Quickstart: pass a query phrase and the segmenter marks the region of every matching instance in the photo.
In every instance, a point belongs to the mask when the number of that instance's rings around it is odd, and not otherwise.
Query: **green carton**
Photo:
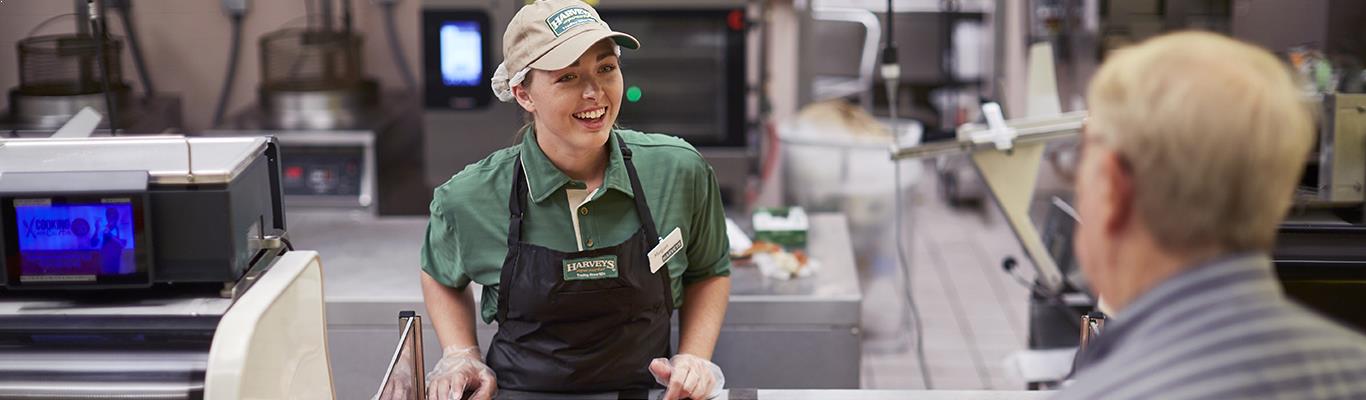
[[[787,250],[805,250],[807,245],[809,222],[803,208],[799,207],[784,207],[780,208],[762,208],[755,211],[752,217],[752,222],[755,240],[771,242],[780,246]]]

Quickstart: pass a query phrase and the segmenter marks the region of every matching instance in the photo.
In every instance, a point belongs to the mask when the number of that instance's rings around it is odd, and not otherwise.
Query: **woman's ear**
[[[527,113],[535,113],[535,106],[530,96],[529,92],[522,83],[511,88],[516,100]]]

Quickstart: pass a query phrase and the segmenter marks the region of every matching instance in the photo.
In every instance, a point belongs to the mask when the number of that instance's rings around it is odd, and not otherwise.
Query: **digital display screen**
[[[439,31],[440,59],[440,68],[442,81],[445,86],[466,87],[482,86],[483,65],[482,52],[483,40],[479,22],[473,21],[446,21],[441,24]]]
[[[6,272],[10,286],[32,286],[118,284],[149,284],[149,264],[145,262],[148,243],[144,243],[142,197],[112,197],[85,197],[17,198],[5,200]]]
[[[480,9],[452,9],[423,7],[421,22],[423,87],[423,103],[425,108],[441,110],[469,110],[485,108],[493,103],[494,96],[488,86],[495,67],[492,39],[496,36],[492,31],[493,25],[486,10]]]
[[[364,149],[359,146],[301,146],[288,148],[289,158],[284,161],[282,174],[285,195],[316,196],[361,196],[365,180],[364,172],[365,160]]]

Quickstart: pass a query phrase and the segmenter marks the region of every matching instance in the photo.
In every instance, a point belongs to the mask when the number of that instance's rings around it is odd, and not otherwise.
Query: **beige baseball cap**
[[[504,63],[508,73],[512,74],[528,67],[543,70],[557,70],[568,66],[576,61],[583,53],[600,40],[610,38],[619,45],[631,49],[638,49],[640,45],[637,39],[625,33],[612,31],[593,7],[579,0],[539,0],[521,8],[509,24],[503,39]]]

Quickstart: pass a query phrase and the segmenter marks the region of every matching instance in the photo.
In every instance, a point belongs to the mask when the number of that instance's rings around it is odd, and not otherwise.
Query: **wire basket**
[[[348,32],[313,30],[305,28],[288,28],[269,33],[260,39],[262,76],[261,89],[265,91],[310,91],[344,89],[359,85],[363,80],[362,57],[362,39],[360,35]]]
[[[103,52],[108,58],[107,71],[100,65],[96,46],[97,40],[89,35],[62,34],[29,37],[18,42],[20,83],[17,92],[22,95],[45,96],[63,96],[102,93],[103,73],[107,73],[112,91],[124,87],[121,72],[121,55],[122,41],[117,37],[109,37],[103,41]]]

